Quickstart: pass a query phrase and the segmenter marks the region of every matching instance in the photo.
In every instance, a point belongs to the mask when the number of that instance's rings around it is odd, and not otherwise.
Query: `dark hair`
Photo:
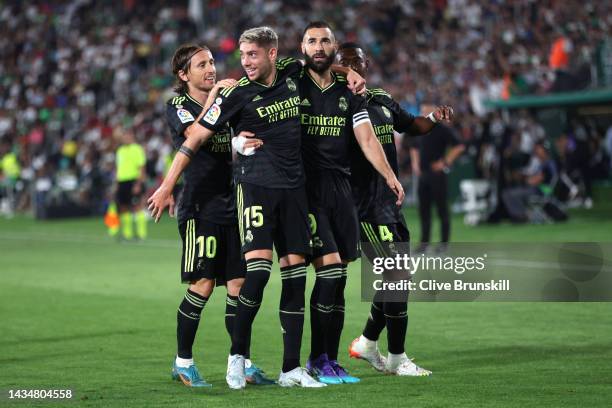
[[[338,49],[339,51],[345,49],[361,49],[364,53],[365,55],[365,51],[361,45],[355,42],[345,42],[340,45]]]
[[[182,44],[175,52],[172,58],[172,72],[175,77],[175,85],[173,89],[177,94],[188,93],[188,84],[179,77],[179,71],[183,71],[185,73],[189,72],[191,58],[197,53],[203,50],[210,51],[209,48],[203,45],[191,44]]]
[[[313,21],[308,23],[303,32],[302,37],[303,38],[307,31],[312,28],[326,28],[333,32],[332,28],[331,27],[327,22],[323,21]]]

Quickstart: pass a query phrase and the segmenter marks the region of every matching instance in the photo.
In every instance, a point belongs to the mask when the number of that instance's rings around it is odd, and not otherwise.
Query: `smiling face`
[[[182,70],[179,73],[180,78],[187,83],[190,89],[194,88],[208,93],[214,86],[216,81],[216,70],[213,57],[210,51],[205,49],[203,49],[191,57],[189,67],[186,72]]]
[[[309,68],[318,73],[322,73],[331,67],[336,55],[336,43],[333,34],[329,28],[310,28],[305,32],[301,46],[302,52],[305,58],[306,64]]]
[[[267,84],[272,81],[272,77],[274,73],[274,63],[277,51],[276,48],[271,48],[267,49],[254,42],[240,42],[240,50],[241,64],[249,80]]]
[[[354,48],[344,48],[338,51],[337,60],[340,65],[351,68],[364,78],[365,78],[369,65],[369,61],[366,57],[364,51],[360,48]]]

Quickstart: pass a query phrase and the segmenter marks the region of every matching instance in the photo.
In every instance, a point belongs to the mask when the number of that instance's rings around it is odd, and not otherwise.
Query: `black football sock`
[[[199,323],[201,313],[208,299],[188,289],[177,311],[177,354],[179,358],[188,359],[192,359],[192,349]]]
[[[371,308],[369,316],[362,334],[368,339],[373,341],[377,341],[380,335],[386,324],[386,321],[383,310],[384,306],[383,302],[379,301],[372,301]]]
[[[250,343],[251,330],[253,322],[261,304],[263,297],[264,289],[269,279],[272,263],[271,261],[261,258],[247,260],[247,270],[244,282],[240,291],[236,308],[236,313],[232,338],[231,355],[239,354],[243,356],[247,354]]]
[[[408,321],[407,312],[407,302],[385,302],[384,307],[384,313],[386,321],[388,342],[388,349],[389,353],[396,354],[404,353],[404,346],[407,330]]]
[[[228,294],[226,297],[225,320],[225,326],[231,340],[234,327],[236,313],[236,309],[238,301],[238,296],[232,296]]]
[[[310,359],[314,360],[326,352],[326,338],[330,328],[330,318],[334,305],[336,294],[336,288],[342,275],[342,264],[332,264],[315,269],[316,276],[315,283],[310,300],[311,338],[311,346]]]
[[[336,287],[336,292],[334,304],[330,318],[329,329],[326,338],[326,351],[330,360],[337,360],[340,340],[344,324],[345,310],[345,302],[344,291],[346,286],[347,276],[347,265],[343,264],[342,271],[342,275]]]
[[[300,354],[304,321],[304,312],[305,300],[304,295],[306,284],[306,267],[304,263],[281,268],[281,272],[282,288],[279,309],[279,314],[283,336],[284,350],[282,372],[288,372],[295,368],[300,366]]]

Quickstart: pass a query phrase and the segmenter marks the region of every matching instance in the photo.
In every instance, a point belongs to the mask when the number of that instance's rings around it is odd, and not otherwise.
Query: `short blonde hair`
[[[252,28],[247,30],[242,33],[239,39],[239,44],[244,42],[255,43],[259,46],[267,49],[274,48],[278,48],[278,36],[274,30],[270,27],[266,26]]]

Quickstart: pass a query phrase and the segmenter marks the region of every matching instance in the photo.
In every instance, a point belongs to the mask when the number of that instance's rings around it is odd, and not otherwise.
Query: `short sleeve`
[[[363,123],[370,122],[369,115],[367,111],[367,103],[364,97],[359,95],[355,95],[351,93],[350,96],[350,111],[352,118],[353,124],[353,128],[357,127]]]
[[[408,132],[410,128],[413,124],[415,119],[414,115],[408,112],[404,109],[393,99],[389,98],[390,107],[393,113],[394,124],[394,128],[397,132],[401,133]]]
[[[174,105],[169,102],[166,107],[166,119],[169,126],[173,131],[174,134],[178,135],[182,135],[185,129],[189,126],[194,122],[196,118],[193,113],[188,110],[182,105]]]
[[[217,132],[223,128],[225,124],[230,122],[239,111],[248,103],[249,99],[245,97],[242,86],[239,83],[239,85],[229,88],[222,89],[212,105],[200,120],[199,124],[210,130]]]

